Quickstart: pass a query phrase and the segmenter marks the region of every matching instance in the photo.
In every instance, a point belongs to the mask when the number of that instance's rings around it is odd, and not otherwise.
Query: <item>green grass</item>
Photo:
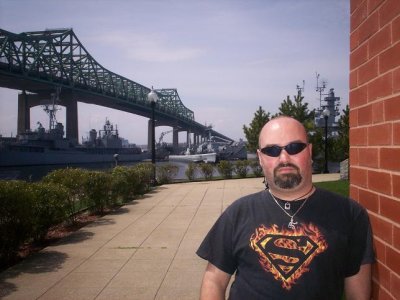
[[[337,180],[339,181],[321,182],[314,183],[315,186],[340,194],[347,197],[349,196],[349,181],[347,180]]]

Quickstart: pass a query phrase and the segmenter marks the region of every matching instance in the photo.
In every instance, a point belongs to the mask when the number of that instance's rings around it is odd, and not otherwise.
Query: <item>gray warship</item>
[[[94,129],[90,130],[89,137],[80,144],[71,141],[64,137],[64,127],[62,123],[56,121],[55,115],[57,108],[54,104],[46,105],[44,109],[49,114],[49,130],[45,129],[40,122],[37,123],[38,127],[35,131],[27,131],[14,138],[6,137],[0,137],[0,167],[32,166],[45,165],[67,165],[102,163],[135,162],[148,159],[149,154],[141,151],[142,149],[133,144],[123,146],[123,140],[119,136],[117,127],[112,124],[107,118],[102,130],[98,132]]]

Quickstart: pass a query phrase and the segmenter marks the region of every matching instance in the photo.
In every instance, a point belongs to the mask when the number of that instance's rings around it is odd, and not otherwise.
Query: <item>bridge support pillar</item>
[[[17,129],[17,133],[20,134],[26,132],[26,131],[31,129],[30,126],[30,108],[33,107],[40,105],[40,101],[42,97],[37,94],[27,94],[24,90],[22,93],[18,95],[18,106]]]
[[[18,95],[18,114],[17,129],[17,133],[19,134],[23,133],[28,130],[30,130],[30,106],[28,102],[28,96],[24,90],[23,93]]]
[[[78,106],[76,98],[74,98],[72,93],[68,95],[62,95],[63,97],[62,101],[66,108],[66,138],[75,143],[78,143]]]
[[[190,143],[191,144],[190,142],[191,138],[191,132],[189,131],[187,131],[187,143],[188,147]]]
[[[173,149],[177,149],[179,144],[179,133],[178,128],[173,128]]]

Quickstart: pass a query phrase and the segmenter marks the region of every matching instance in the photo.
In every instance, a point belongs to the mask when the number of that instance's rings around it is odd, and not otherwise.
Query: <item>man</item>
[[[312,183],[312,145],[308,143],[307,134],[302,124],[290,117],[283,116],[272,119],[264,126],[260,133],[258,155],[260,164],[263,170],[268,188],[261,192],[241,198],[225,210],[208,234],[197,252],[199,256],[209,261],[203,280],[200,299],[225,299],[225,293],[231,277],[236,272],[229,294],[229,299],[341,299],[344,292],[347,300],[356,299],[370,299],[371,273],[371,264],[374,260],[371,231],[367,213],[359,204],[352,200],[315,187]]]

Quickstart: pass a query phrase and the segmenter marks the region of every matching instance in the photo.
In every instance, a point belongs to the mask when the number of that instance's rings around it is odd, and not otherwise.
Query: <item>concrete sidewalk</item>
[[[161,186],[151,193],[122,207],[114,213],[107,215],[47,248],[0,274],[0,298],[5,299],[167,299],[198,299],[200,286],[206,263],[195,255],[198,246],[216,219],[227,206],[241,196],[263,190],[262,178],[227,180],[174,184]],[[339,179],[339,174],[314,175],[313,181],[330,181]]]

